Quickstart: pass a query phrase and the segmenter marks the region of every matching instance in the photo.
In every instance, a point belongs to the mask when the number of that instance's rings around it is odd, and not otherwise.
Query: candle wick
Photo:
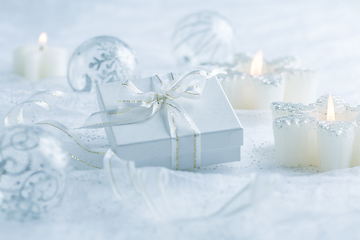
[[[42,43],[39,48],[41,52],[42,51],[44,50],[44,45]]]

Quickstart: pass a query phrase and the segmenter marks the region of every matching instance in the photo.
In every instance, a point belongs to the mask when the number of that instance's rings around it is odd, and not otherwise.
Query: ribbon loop
[[[37,105],[47,110],[51,109],[53,105],[55,105],[58,101],[62,99],[64,94],[62,92],[58,91],[42,91],[34,94],[28,99],[25,101],[20,103],[15,106],[8,112],[4,121],[5,122],[5,126],[9,127],[15,125],[22,124],[26,124],[23,117],[23,110],[24,105],[30,105],[32,104]]]

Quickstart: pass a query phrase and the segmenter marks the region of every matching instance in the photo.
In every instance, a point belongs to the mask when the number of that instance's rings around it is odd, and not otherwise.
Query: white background
[[[14,104],[25,100],[27,96],[35,91],[36,86],[27,84],[22,80],[11,74],[13,49],[21,45],[35,43],[40,33],[44,31],[48,33],[49,44],[66,47],[70,53],[81,43],[91,37],[102,35],[112,35],[126,42],[137,52],[142,77],[187,69],[177,65],[171,50],[171,36],[177,20],[187,14],[202,10],[216,10],[232,22],[237,36],[238,51],[253,52],[262,49],[266,58],[288,55],[295,55],[302,59],[303,66],[318,70],[320,74],[319,96],[328,93],[342,96],[346,101],[354,105],[360,104],[360,4],[355,1],[316,1],[312,0],[292,1],[279,0],[239,1],[103,1],[12,1],[0,0],[0,117],[4,115]],[[227,197],[234,193],[255,174],[276,179],[277,184],[272,196],[276,201],[265,204],[260,212],[253,209],[235,216],[207,221],[162,222],[154,219],[140,200],[133,200],[127,203],[119,202],[111,191],[107,179],[102,171],[81,171],[70,174],[69,186],[62,206],[40,220],[28,223],[21,223],[1,221],[0,226],[0,239],[222,239],[359,239],[360,205],[360,169],[354,168],[319,174],[316,168],[282,168],[273,163],[275,156],[269,112],[253,112],[243,111],[238,114],[244,128],[245,136],[241,162],[205,167],[194,171],[202,174],[185,173],[190,178],[202,181],[199,188],[204,193],[192,200],[209,208],[203,212],[210,212],[225,201]],[[211,194],[223,194],[223,198],[209,205]],[[67,83],[65,78],[60,80],[60,85],[66,89]],[[186,210],[186,203],[174,207]],[[91,107],[96,105],[94,97]]]

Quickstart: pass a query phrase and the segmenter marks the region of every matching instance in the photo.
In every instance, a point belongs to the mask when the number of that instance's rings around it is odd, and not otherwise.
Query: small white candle
[[[277,158],[277,162],[281,165],[291,167],[318,166],[319,162],[318,157],[316,133],[316,118],[308,115],[300,114],[296,114],[278,118],[274,121],[273,127]]]
[[[233,102],[234,108],[239,109],[268,109],[271,102],[277,101],[281,101],[283,98],[283,94],[285,87],[285,81],[281,75],[274,74],[258,75],[242,74],[240,73],[237,80],[237,86],[233,88],[236,90],[235,100],[234,98]]]
[[[218,75],[219,79],[230,102],[235,109],[268,109],[271,103],[277,101],[282,101],[300,103],[309,103],[315,99],[318,81],[318,76],[315,71],[304,69],[299,69],[301,63],[299,59],[295,57],[284,57],[272,60],[273,61],[264,60],[260,50],[253,58],[246,54],[236,54],[233,66],[225,65],[221,66],[228,72],[228,75]]]
[[[356,166],[360,166],[360,117],[358,117],[354,123],[354,129],[355,133],[354,144],[353,148],[352,161],[351,165],[352,167]]]
[[[24,77],[30,81],[35,81],[43,78],[50,77],[61,77],[66,76],[67,70],[67,51],[63,48],[50,46],[46,45],[47,41],[47,37],[46,33],[42,33],[39,38],[39,45],[30,45],[21,47],[16,49],[13,54],[14,64],[14,73],[18,74]]]
[[[260,50],[252,60],[251,64],[245,61],[244,61],[242,65],[238,65],[232,68],[232,70],[227,70],[228,74],[219,76],[220,81],[224,90],[227,95],[230,102],[235,109],[268,109],[271,102],[278,101],[282,101],[285,89],[285,80],[283,75],[268,70],[268,65],[264,66],[262,53]]]
[[[335,122],[323,121],[318,123],[317,133],[319,154],[319,165],[321,171],[327,171],[344,168],[349,168],[351,165],[353,147],[355,135],[354,129],[353,125],[346,122]]]
[[[286,88],[284,94],[284,102],[288,102],[299,103],[309,104],[315,100],[316,98],[318,83],[318,75],[316,71],[307,69],[278,69],[285,75],[286,83]]]
[[[318,99],[315,104],[311,104],[307,106],[303,104],[296,104],[280,102],[271,104],[272,113],[275,119],[273,126],[277,160],[281,165],[293,167],[302,166],[319,166],[320,171],[328,171],[353,166],[360,165],[360,152],[357,150],[360,146],[360,131],[353,120],[359,115],[358,108],[351,107],[338,97],[333,99],[331,95],[325,95]]]

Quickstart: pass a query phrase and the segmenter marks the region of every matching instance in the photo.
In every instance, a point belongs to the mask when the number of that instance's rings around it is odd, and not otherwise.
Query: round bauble
[[[60,142],[51,135],[40,128],[27,126],[18,126],[6,129],[0,137],[0,216],[7,219],[13,219],[21,221],[38,218],[56,206],[60,204],[65,190],[67,158],[66,152],[62,150]]]
[[[95,91],[96,84],[119,81],[123,81],[137,77],[137,59],[132,49],[125,43],[117,38],[109,36],[99,36],[90,39],[81,44],[74,52],[70,59],[68,69],[68,82],[74,91],[84,91],[86,92]]]
[[[235,37],[233,28],[231,24],[227,19],[215,12],[204,11],[188,15],[183,18],[177,23],[173,36],[173,48],[174,54],[180,64],[186,64],[221,63],[231,62],[235,51]]]

